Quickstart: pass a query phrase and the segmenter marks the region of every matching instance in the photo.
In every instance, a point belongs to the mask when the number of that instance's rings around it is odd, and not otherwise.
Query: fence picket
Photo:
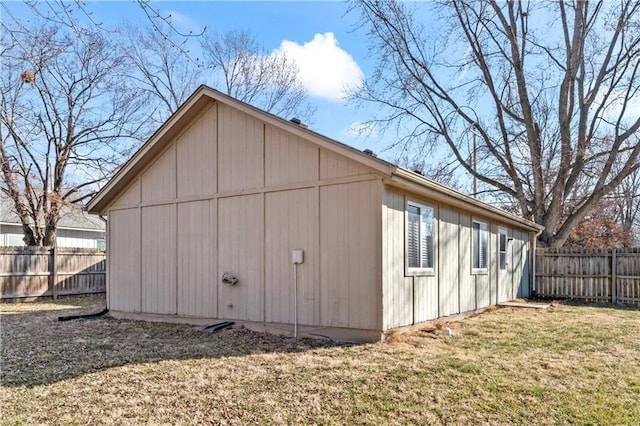
[[[96,293],[104,293],[106,289],[106,270],[105,251],[100,249],[61,248],[33,247],[0,247],[0,299],[11,299],[50,296]]]
[[[596,249],[547,249],[543,248],[536,251],[536,283],[539,283],[536,293],[537,297],[550,298],[563,298],[605,303],[615,303],[640,304],[640,248]]]

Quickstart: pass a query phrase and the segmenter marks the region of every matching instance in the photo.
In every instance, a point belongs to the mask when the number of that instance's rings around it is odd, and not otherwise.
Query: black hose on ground
[[[77,319],[84,319],[97,318],[105,315],[109,312],[109,308],[105,308],[105,309],[97,313],[90,314],[76,315],[64,316],[58,317],[58,321],[67,321]]]

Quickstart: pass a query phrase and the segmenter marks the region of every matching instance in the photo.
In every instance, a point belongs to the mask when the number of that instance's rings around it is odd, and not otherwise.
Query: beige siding
[[[514,272],[513,283],[513,294],[514,298],[528,297],[528,257],[527,246],[528,240],[526,232],[515,231],[514,234],[514,238],[513,242],[514,246],[514,260],[516,263],[516,268]]]
[[[460,253],[459,240],[459,213],[453,209],[441,207],[439,210],[439,235],[437,248],[438,268],[438,284],[439,290],[438,294],[439,306],[438,316],[446,316],[458,313],[459,309],[458,303],[459,301],[459,256],[453,254]]]
[[[371,173],[371,169],[361,164],[347,158],[323,149],[320,149],[320,180],[328,179],[362,175]]]
[[[299,324],[322,325],[381,330],[381,317],[381,179],[367,176],[376,172],[338,155],[325,152],[321,162],[317,145],[267,125],[230,107],[218,104],[210,107],[178,134],[168,148],[159,154],[121,198],[121,205],[111,211],[119,221],[117,210],[127,205],[137,205],[137,229],[128,229],[122,234],[141,243],[140,266],[125,277],[137,285],[137,294],[118,287],[118,297],[128,301],[135,295],[136,310],[151,313],[197,317],[292,323],[293,319],[293,301],[291,248],[303,248],[306,262],[298,267]],[[239,278],[237,285],[228,287],[220,280],[225,271]],[[127,244],[116,241],[119,251],[129,252]],[[120,304],[121,310],[132,312],[132,308]],[[320,181],[320,163],[325,170]],[[126,229],[117,222],[115,228]]]
[[[176,314],[176,292],[176,206],[172,204],[142,208],[142,245],[142,269],[141,281],[142,313]]]
[[[319,148],[315,145],[296,136],[272,126],[267,126],[265,137],[265,168],[266,180],[265,184],[267,187],[281,185],[304,182],[311,182],[318,179],[318,156]]]
[[[490,302],[490,290],[491,270],[489,269],[488,273],[476,275],[476,296],[475,305],[474,309],[478,309],[489,306]]]
[[[115,199],[113,203],[113,207],[117,208],[122,207],[130,207],[137,206],[141,200],[140,179],[136,178],[128,187],[127,189],[122,192],[120,196]]]
[[[438,310],[439,306],[438,289],[438,276],[416,276],[414,279],[414,293],[415,297],[414,304],[414,323],[418,323],[435,319],[439,317]]]
[[[177,141],[177,185],[178,197],[209,194],[217,192],[216,183],[217,129],[216,104],[195,121]]]
[[[491,239],[493,255],[490,258],[490,263],[489,267],[491,278],[489,285],[489,290],[490,296],[489,304],[493,305],[497,304],[500,275],[499,264],[499,229],[500,225],[496,223],[491,223],[490,229],[491,231],[490,239]]]
[[[141,190],[143,203],[150,203],[171,201],[175,199],[176,195],[176,154],[175,145],[173,144],[141,175]]]
[[[461,231],[460,238],[460,251],[459,255],[460,263],[460,312],[466,312],[476,309],[476,274],[472,274],[472,245],[471,240],[472,236],[471,227],[472,219],[469,215],[461,213],[460,216]]]
[[[262,195],[249,195],[219,199],[218,204],[218,275],[217,279],[219,300],[218,312],[222,318],[239,319],[254,321],[264,321],[264,276],[263,262],[264,212]],[[235,275],[240,280],[235,286],[226,286],[220,279],[225,272]]]
[[[265,291],[265,320],[269,322],[290,323],[294,322],[294,293],[293,266],[291,256],[291,249],[304,249],[304,263],[297,266],[297,287],[298,323],[312,325],[319,323],[319,289],[315,281],[317,263],[316,238],[317,204],[314,189],[301,189],[301,190],[274,192],[266,195],[266,210]]]
[[[380,329],[382,320],[378,316],[380,302],[380,294],[378,280],[380,266],[376,255],[377,235],[376,226],[380,209],[378,193],[379,185],[377,181],[355,183],[320,187],[320,240],[321,252],[320,256],[321,284],[321,325],[370,329]]]
[[[405,276],[404,266],[405,262],[405,239],[404,235],[405,221],[405,199],[402,192],[387,187],[384,193],[382,211],[383,227],[382,242],[383,264],[383,286],[382,290],[383,310],[383,330],[413,324],[414,294],[413,278]],[[429,286],[421,286],[421,290],[429,289]],[[429,294],[425,297],[429,300]]]
[[[510,244],[508,253],[509,273],[505,275],[504,282],[498,280],[498,227],[502,225],[482,217],[475,217],[451,207],[436,204],[425,198],[385,186],[383,204],[383,252],[385,257],[383,261],[383,326],[385,330],[395,327],[423,322],[484,308],[492,304],[528,294],[528,233],[521,231],[513,232],[503,225],[515,240]],[[405,212],[407,199],[435,207],[437,212],[436,251],[436,267],[433,275],[406,276],[405,263]],[[474,219],[488,223],[488,272],[472,273],[472,223]]]
[[[112,211],[109,215],[108,281],[107,285],[108,299],[108,308],[112,310],[130,312],[139,312],[141,299],[140,290],[140,209],[134,207],[133,209]]]
[[[178,309],[177,313],[181,315],[213,318],[217,317],[217,278],[214,245],[216,240],[215,217],[214,201],[206,200],[194,202],[178,204],[177,270],[178,284],[177,297]]]
[[[263,186],[264,170],[264,124],[260,121],[230,107],[219,104],[218,109],[218,177],[219,191],[223,192],[251,188],[257,188]]]

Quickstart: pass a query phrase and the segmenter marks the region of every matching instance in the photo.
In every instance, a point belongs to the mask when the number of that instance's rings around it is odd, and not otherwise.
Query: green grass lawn
[[[329,342],[291,339],[237,329],[214,334],[200,332],[189,326],[105,319],[58,322],[56,316],[101,310],[104,298],[71,298],[45,303],[0,305],[2,366],[0,396],[0,424],[142,424],[408,424],[640,424],[640,310],[559,304],[545,311],[508,308],[498,309],[448,325],[454,330],[451,339],[436,329],[392,337],[392,342],[362,345],[337,345]]]

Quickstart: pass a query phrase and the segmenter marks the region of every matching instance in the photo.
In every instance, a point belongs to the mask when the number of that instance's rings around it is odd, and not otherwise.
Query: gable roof
[[[385,183],[428,196],[449,205],[455,206],[477,214],[498,216],[504,221],[532,231],[540,231],[542,227],[534,223],[474,199],[420,175],[320,134],[298,124],[252,106],[222,93],[202,84],[185,102],[118,171],[107,183],[88,203],[88,212],[93,213],[101,213],[108,205],[157,154],[181,132],[199,113],[215,101],[232,107],[278,128],[310,141],[327,150],[346,157],[375,170],[383,176]]]

